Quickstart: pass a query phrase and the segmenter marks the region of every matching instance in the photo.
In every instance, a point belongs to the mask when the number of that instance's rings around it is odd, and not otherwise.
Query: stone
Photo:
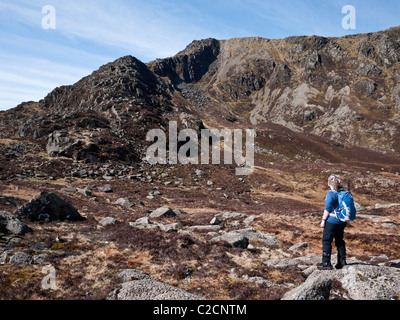
[[[77,189],[73,187],[65,187],[61,189],[62,192],[73,193],[77,192]]]
[[[46,262],[49,256],[48,254],[44,253],[45,254],[41,254],[35,255],[33,257],[33,261],[31,261],[35,264],[42,264]]]
[[[176,215],[176,214],[173,209],[169,208],[170,207],[163,206],[153,211],[149,216],[151,218],[171,217],[175,217]]]
[[[24,205],[18,208],[13,214],[19,218],[29,219],[32,221],[62,221],[66,220],[73,221],[81,221],[85,219],[79,213],[71,204],[64,200],[54,193],[42,192],[41,194],[28,202]]]
[[[121,289],[115,290],[109,295],[108,300],[201,300],[201,297],[187,292],[181,289],[153,279],[144,278],[139,280],[124,282]]]
[[[103,219],[98,223],[102,226],[112,225],[116,223],[117,221],[117,219],[111,217],[107,217]]]
[[[276,237],[263,233],[258,231],[253,228],[244,228],[246,229],[237,230],[233,231],[235,232],[243,235],[251,241],[255,242],[260,243],[266,246],[276,248],[281,248],[282,246],[276,238]]]
[[[201,231],[210,230],[217,231],[221,229],[221,226],[219,225],[194,225],[189,227],[190,230]]]
[[[110,184],[106,184],[106,185],[99,187],[97,187],[98,191],[104,193],[111,193],[113,192],[113,188]]]
[[[158,226],[161,231],[166,232],[175,232],[182,228],[182,224],[180,223],[175,223],[167,224],[157,223],[156,225]]]
[[[26,225],[26,224],[22,222],[12,214],[8,212],[0,212],[0,232],[6,233],[10,233],[16,235],[23,235],[27,233],[34,231]]]
[[[231,247],[246,249],[248,247],[249,243],[249,239],[247,238],[242,234],[238,233],[234,231],[231,231],[220,236],[213,238],[212,241],[224,241],[228,243]]]
[[[143,271],[135,269],[123,269],[118,275],[118,276],[123,282],[127,282],[136,280],[149,279],[151,278],[149,274],[148,274]]]
[[[130,208],[134,206],[134,204],[127,198],[120,198],[115,201],[115,204],[122,206],[129,209]]]
[[[27,265],[32,263],[32,257],[29,255],[23,252],[18,252],[11,256],[11,257],[9,261],[10,264],[19,265]]]
[[[332,285],[332,281],[329,277],[322,275],[318,276],[320,277],[314,278],[308,278],[303,284],[288,292],[283,296],[281,300],[328,300],[329,298]]]
[[[305,248],[309,246],[308,245],[306,242],[301,242],[299,243],[298,243],[292,246],[287,250],[291,251],[295,251],[301,248]]]
[[[215,217],[210,221],[210,225],[218,225],[222,223],[222,221],[216,217]]]
[[[221,214],[218,214],[219,217],[220,215],[222,219],[232,219],[243,218],[248,217],[248,215],[244,213],[232,212],[225,212]]]

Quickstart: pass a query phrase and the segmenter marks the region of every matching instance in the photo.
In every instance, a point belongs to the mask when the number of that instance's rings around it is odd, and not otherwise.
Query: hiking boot
[[[331,254],[326,252],[323,252],[322,259],[322,263],[316,268],[319,270],[332,270],[333,268],[331,264]]]
[[[341,260],[340,258],[335,266],[336,269],[342,269],[346,264],[347,266],[347,263],[345,259],[343,257]]]
[[[331,263],[329,262],[325,262],[321,263],[320,265],[318,265],[317,269],[320,270],[333,270],[333,267]]]

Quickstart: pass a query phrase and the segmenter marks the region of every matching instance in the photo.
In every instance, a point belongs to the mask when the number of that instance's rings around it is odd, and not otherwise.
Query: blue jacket
[[[339,208],[339,205],[338,196],[337,192],[331,190],[326,194],[325,201],[325,210],[329,212],[330,213],[332,213]],[[339,220],[334,217],[329,216],[327,220],[327,222],[334,224],[339,224],[346,223]]]

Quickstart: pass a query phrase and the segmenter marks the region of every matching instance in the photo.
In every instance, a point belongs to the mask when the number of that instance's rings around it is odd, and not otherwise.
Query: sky
[[[0,0],[0,111],[15,107],[22,102],[31,101],[38,101],[43,98],[56,87],[73,84],[105,64],[126,55],[132,55],[144,62],[175,55],[193,41],[208,38],[225,39],[255,36],[273,39],[302,35],[314,35],[334,37],[352,34],[378,31],[400,25],[400,0],[394,0],[193,0],[59,0]],[[345,5],[351,5],[355,10],[355,29],[343,29],[342,21],[351,12],[342,10]]]

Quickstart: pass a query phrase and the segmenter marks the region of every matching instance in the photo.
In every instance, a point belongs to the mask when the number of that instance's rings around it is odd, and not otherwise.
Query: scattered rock
[[[172,208],[167,207],[163,206],[153,211],[149,216],[151,218],[171,217],[175,217],[176,215],[176,214]]]
[[[29,255],[23,252],[18,252],[11,256],[11,257],[9,261],[10,264],[19,265],[27,265],[32,263],[32,257]]]
[[[106,184],[106,185],[99,187],[97,187],[98,191],[104,193],[113,193],[113,188],[110,184]]]
[[[73,221],[80,221],[85,220],[74,207],[69,203],[62,199],[54,193],[42,192],[40,195],[26,203],[26,204],[18,208],[14,213],[18,218],[22,218],[29,219],[32,221],[62,221],[66,220]]]
[[[130,208],[134,206],[134,204],[127,198],[120,198],[115,201],[115,204],[122,206],[129,209]]]
[[[226,242],[232,247],[240,248],[245,249],[248,247],[249,243],[249,239],[244,236],[244,235],[234,231],[223,234],[223,235],[213,238],[212,241],[224,241]]]
[[[297,244],[296,244],[292,246],[287,250],[291,251],[295,251],[301,248],[305,248],[309,246],[308,245],[306,242],[302,242]]]
[[[210,221],[210,225],[218,225],[222,223],[222,221],[216,217],[215,217]]]
[[[117,219],[111,217],[107,217],[103,219],[98,223],[102,226],[112,225],[116,223],[117,221]]]
[[[65,187],[61,189],[62,192],[73,193],[77,192],[77,189],[73,187]]]
[[[238,233],[244,236],[251,241],[259,243],[261,243],[266,246],[276,248],[281,248],[282,246],[276,238],[276,237],[260,232],[253,228],[246,228],[244,229],[232,231]]]
[[[26,224],[22,222],[18,219],[12,214],[7,212],[0,212],[0,232],[5,233],[9,233],[17,235],[23,235],[27,233],[33,231]]]

